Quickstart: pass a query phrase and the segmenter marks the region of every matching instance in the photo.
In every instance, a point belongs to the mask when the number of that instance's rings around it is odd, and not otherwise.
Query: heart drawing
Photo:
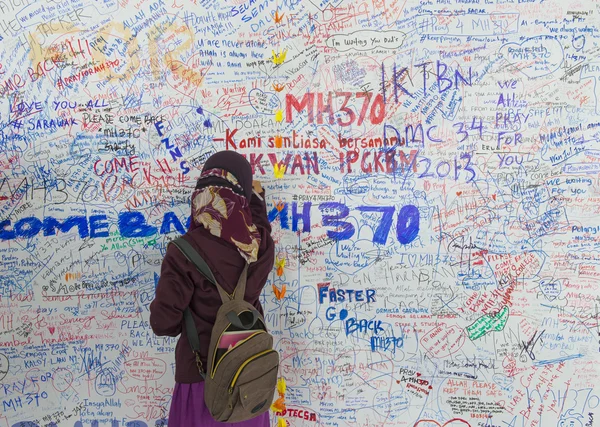
[[[426,424],[427,423],[431,423],[436,425],[440,427],[445,427],[451,424],[454,426],[463,425],[465,425],[471,427],[471,425],[466,421],[460,418],[454,418],[450,420],[445,422],[444,424],[440,424],[438,421],[425,419],[426,420],[420,420],[415,423],[413,427],[416,427],[422,423]],[[461,423],[459,424],[452,424],[455,423]]]

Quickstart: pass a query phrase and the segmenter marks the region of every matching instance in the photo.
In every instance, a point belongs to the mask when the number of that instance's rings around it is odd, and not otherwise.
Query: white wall
[[[0,426],[152,426],[165,424],[173,385],[175,339],[155,338],[148,325],[149,308],[167,243],[184,231],[189,213],[189,198],[204,159],[216,150],[235,149],[247,156],[267,191],[278,255],[287,261],[281,278],[274,271],[261,297],[281,358],[281,374],[288,382],[286,421],[292,426],[593,426],[598,416],[599,286],[598,164],[600,127],[597,80],[600,76],[597,2],[564,0],[244,1],[159,0],[47,1],[6,0],[0,2],[0,253]],[[283,180],[275,176],[275,165],[287,164]],[[272,285],[288,290],[279,301]]]

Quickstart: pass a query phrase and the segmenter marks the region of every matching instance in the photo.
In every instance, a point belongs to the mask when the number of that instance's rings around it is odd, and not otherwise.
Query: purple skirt
[[[227,426],[238,427],[270,427],[269,411],[251,420],[237,423],[221,423],[214,420],[205,404],[204,397],[204,382],[188,384],[176,383],[170,409],[168,421],[168,427],[223,427]]]

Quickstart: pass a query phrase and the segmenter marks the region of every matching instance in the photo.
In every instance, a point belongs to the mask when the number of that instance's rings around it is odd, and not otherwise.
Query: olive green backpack
[[[279,363],[279,355],[273,348],[273,337],[268,333],[263,316],[249,303],[244,300],[248,266],[244,268],[233,294],[229,295],[216,281],[209,267],[192,246],[181,237],[172,242],[186,257],[208,280],[216,286],[222,300],[212,331],[208,355],[207,369],[205,373],[199,355],[200,345],[197,330],[188,307],[184,312],[184,318],[188,339],[195,354],[199,371],[205,382],[205,403],[215,421],[232,423],[250,420],[268,411],[273,401],[276,387]],[[224,336],[244,337],[230,347],[220,348]]]

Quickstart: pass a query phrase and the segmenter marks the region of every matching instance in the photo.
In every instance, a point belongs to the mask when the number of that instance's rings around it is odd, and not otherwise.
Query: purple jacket
[[[150,306],[150,325],[156,336],[180,336],[175,352],[176,366],[175,381],[179,383],[194,383],[203,381],[196,366],[195,358],[188,341],[183,320],[183,311],[189,306],[199,334],[202,362],[206,370],[207,355],[212,329],[221,300],[217,290],[174,245],[169,245],[161,267],[161,273],[154,300]],[[246,263],[233,244],[227,242],[213,235],[203,227],[198,227],[193,231],[189,231],[183,236],[198,252],[208,265],[219,284],[231,294]],[[262,314],[263,310],[259,301],[259,296],[274,265],[274,246],[265,203],[253,194],[250,203],[253,221],[260,232],[261,238],[258,260],[249,266],[245,300],[254,305]]]

